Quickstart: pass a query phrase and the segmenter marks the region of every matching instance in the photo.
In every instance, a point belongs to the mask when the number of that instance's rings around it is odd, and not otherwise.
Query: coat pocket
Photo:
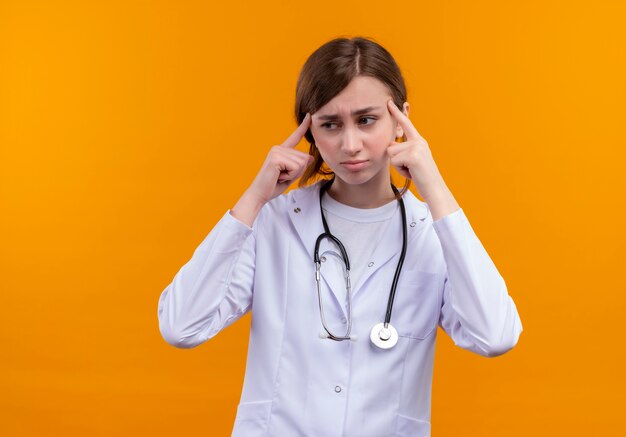
[[[395,434],[395,437],[430,437],[430,422],[421,420],[415,419],[411,417],[405,416],[399,414],[397,418],[397,425]]]
[[[430,335],[437,327],[442,301],[442,282],[444,278],[439,273],[417,270],[411,270],[403,271],[396,290],[391,319],[391,323],[398,332],[399,336],[419,339],[423,339]]]
[[[260,437],[265,436],[267,429],[271,409],[272,401],[259,401],[255,402],[240,403],[238,406],[232,437]]]

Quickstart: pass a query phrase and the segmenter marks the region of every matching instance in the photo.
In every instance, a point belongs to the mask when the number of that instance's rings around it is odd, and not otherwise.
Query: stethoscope
[[[334,178],[324,183],[320,188],[319,197],[321,216],[325,232],[319,235],[316,242],[314,251],[315,273],[321,321],[325,331],[320,333],[320,337],[337,341],[348,340],[356,341],[356,335],[351,335],[352,321],[352,312],[351,307],[352,303],[349,259],[345,248],[339,239],[330,233],[322,207],[322,198],[324,193],[333,182]],[[324,238],[328,238],[334,242],[339,249],[345,265],[345,277],[348,300],[348,324],[346,333],[342,336],[333,334],[327,326],[324,314],[320,284],[320,272],[321,264],[319,254],[319,246]],[[407,224],[405,207],[402,198],[398,196],[398,191],[392,183],[391,188],[398,197],[402,216],[403,243],[400,257],[396,269],[388,299],[386,315],[383,323],[376,324],[370,331],[370,340],[376,346],[382,349],[389,349],[395,346],[398,340],[398,332],[390,323],[396,288],[407,248]]]

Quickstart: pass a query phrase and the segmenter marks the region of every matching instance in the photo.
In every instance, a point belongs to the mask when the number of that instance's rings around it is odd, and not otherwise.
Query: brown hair
[[[296,87],[295,112],[297,123],[301,124],[307,112],[313,114],[346,88],[355,76],[369,76],[379,80],[388,87],[394,103],[401,111],[407,96],[406,86],[398,65],[386,49],[371,39],[360,37],[352,38],[336,38],[326,43],[313,52],[302,67]],[[311,180],[315,180],[334,174],[325,164],[316,146],[310,130],[304,135],[310,145],[308,153],[314,157],[313,162],[307,167],[297,186],[303,187]],[[407,178],[399,196],[403,195],[409,187],[411,180]]]

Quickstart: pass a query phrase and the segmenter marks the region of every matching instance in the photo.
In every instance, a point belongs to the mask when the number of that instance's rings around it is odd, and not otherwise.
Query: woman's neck
[[[395,196],[390,184],[389,175],[381,177],[375,177],[362,184],[354,185],[348,184],[335,176],[335,180],[327,192],[334,199],[339,202],[352,207],[364,209],[377,208],[395,200]]]

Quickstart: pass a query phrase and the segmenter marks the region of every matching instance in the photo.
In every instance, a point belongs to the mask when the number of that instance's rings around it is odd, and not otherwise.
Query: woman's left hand
[[[388,100],[388,108],[392,116],[401,126],[408,141],[398,143],[393,140],[387,150],[391,163],[402,176],[413,180],[420,194],[426,199],[433,191],[442,189],[444,185],[443,179],[434,160],[428,144],[424,138],[420,135],[410,120],[393,102],[393,100]]]

